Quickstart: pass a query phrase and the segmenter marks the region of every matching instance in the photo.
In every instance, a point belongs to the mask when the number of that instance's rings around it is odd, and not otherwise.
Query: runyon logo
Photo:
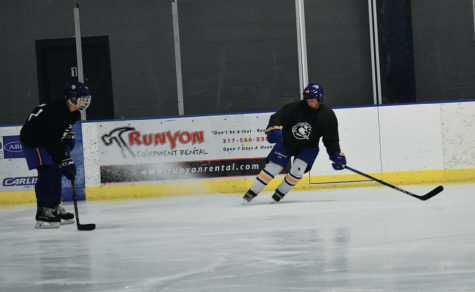
[[[112,130],[107,134],[101,135],[101,139],[106,146],[110,146],[115,143],[120,147],[121,153],[124,158],[127,158],[125,152],[126,149],[134,158],[136,156],[127,144],[122,136],[125,132],[130,131],[135,131],[134,127],[125,126],[123,127],[119,127]]]
[[[189,131],[177,131],[173,134],[169,131],[160,133],[156,133],[142,134],[138,131],[133,132],[129,133],[129,145],[132,146],[136,144],[140,146],[141,144],[146,146],[162,144],[163,145],[167,144],[168,141],[170,145],[170,149],[176,148],[178,142],[181,144],[187,144],[191,142],[193,145],[197,143],[202,144],[204,141],[204,135],[203,131],[187,132]]]
[[[3,181],[3,186],[7,187],[18,186],[35,185],[37,180],[37,177],[16,177],[14,178],[5,178]]]
[[[173,133],[171,131],[154,133],[143,134],[135,129],[134,127],[126,126],[115,128],[108,133],[101,136],[101,139],[106,146],[110,146],[114,144],[118,145],[121,150],[122,157],[126,158],[126,151],[129,152],[132,157],[136,157],[135,153],[132,151],[131,146],[137,145],[138,146],[152,146],[169,144],[171,149],[176,148],[178,143],[183,144],[200,144],[204,142],[204,131],[197,131],[193,132],[185,131],[177,131]],[[124,133],[129,132],[128,135]]]
[[[20,142],[18,141],[15,141],[5,144],[5,148],[4,146],[5,151],[11,152],[15,152],[17,153],[22,152],[22,146]]]

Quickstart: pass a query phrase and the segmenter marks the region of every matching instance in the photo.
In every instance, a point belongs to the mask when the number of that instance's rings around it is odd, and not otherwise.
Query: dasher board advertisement
[[[113,183],[143,181],[163,181],[187,179],[257,175],[265,164],[265,159],[274,145],[268,143],[265,131],[271,113],[261,113],[259,114],[246,114],[211,116],[182,118],[118,121],[98,123],[99,153],[99,160],[101,172],[101,183]]]
[[[33,190],[36,183],[37,177],[36,170],[30,171],[27,166],[19,136],[21,127],[14,126],[12,127],[4,127],[0,128],[0,191],[8,192],[9,191],[18,191]]]

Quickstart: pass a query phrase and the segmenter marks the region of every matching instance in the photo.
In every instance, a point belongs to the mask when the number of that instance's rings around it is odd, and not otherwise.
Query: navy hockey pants
[[[62,173],[61,168],[57,165],[43,165],[37,167],[38,173],[38,178],[35,187],[37,202],[38,206],[45,207],[54,207],[61,204],[62,198],[61,194],[62,188],[61,190]]]
[[[62,191],[61,187],[62,173],[60,166],[55,164],[53,160],[45,148],[31,148],[22,143],[22,147],[29,169],[31,170],[36,168],[38,172],[38,178],[35,187],[37,202],[38,206],[45,207],[53,207],[58,205],[61,203],[62,199],[61,193]]]

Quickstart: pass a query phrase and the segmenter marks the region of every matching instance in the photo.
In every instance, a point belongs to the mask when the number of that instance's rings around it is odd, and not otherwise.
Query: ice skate
[[[74,218],[74,214],[67,212],[66,212],[64,208],[59,205],[55,207],[54,210],[53,214],[61,219],[61,225],[72,224],[76,223],[75,222]]]
[[[36,217],[37,224],[36,222],[35,228],[40,229],[48,229],[59,228],[61,224],[61,218],[56,216],[53,214],[54,210],[53,208],[43,207],[38,207]]]
[[[242,203],[244,205],[249,203],[258,195],[256,194],[251,190],[250,190],[244,195]]]
[[[285,194],[281,193],[279,190],[275,190],[277,191],[273,194],[272,198],[273,198],[275,202],[278,202],[284,198]]]

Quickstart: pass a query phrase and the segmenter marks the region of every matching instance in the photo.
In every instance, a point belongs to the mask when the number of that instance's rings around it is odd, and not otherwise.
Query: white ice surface
[[[241,205],[242,195],[213,195],[112,202],[83,202],[79,204],[80,222],[98,224],[95,231],[78,231],[75,225],[67,225],[55,230],[34,230],[35,207],[0,208],[0,291],[223,291],[475,291],[475,184],[447,185],[442,193],[424,202],[387,187],[360,188],[291,192],[282,203],[271,203],[271,193],[260,194],[250,205]],[[402,188],[417,194],[425,194],[436,186],[402,186]],[[74,213],[73,205],[69,203],[63,207]]]

